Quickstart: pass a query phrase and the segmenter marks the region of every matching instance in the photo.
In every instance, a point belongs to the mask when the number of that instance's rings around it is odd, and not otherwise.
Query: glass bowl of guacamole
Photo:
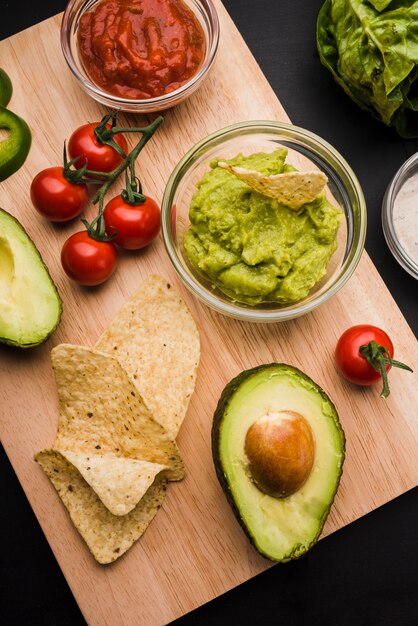
[[[309,131],[284,123],[264,121],[254,121],[237,124],[220,130],[203,139],[190,150],[176,166],[167,184],[162,203],[162,234],[170,260],[185,285],[203,302],[220,313],[248,321],[272,322],[290,319],[305,314],[325,302],[345,284],[355,270],[364,247],[366,228],[366,208],[363,193],[355,175],[341,155],[329,144]],[[325,179],[326,186],[314,197],[305,196],[307,174]],[[286,186],[295,171],[302,199],[292,204]],[[278,196],[264,191],[263,184],[277,181],[278,187],[284,187]],[[251,173],[250,181],[239,176],[240,172]],[[253,185],[252,177],[261,178],[261,183]]]

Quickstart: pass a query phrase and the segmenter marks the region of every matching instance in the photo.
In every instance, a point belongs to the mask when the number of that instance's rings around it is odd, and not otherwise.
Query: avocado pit
[[[286,498],[299,490],[309,477],[313,464],[315,452],[314,439],[310,425],[302,415],[294,411],[288,410],[269,413],[256,420],[247,431],[244,448],[248,459],[248,467],[251,479],[261,491],[273,497],[280,498]]]

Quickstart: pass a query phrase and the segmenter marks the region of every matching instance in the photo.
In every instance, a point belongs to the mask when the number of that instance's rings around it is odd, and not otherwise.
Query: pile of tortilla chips
[[[167,281],[158,276],[150,276],[123,307],[93,348],[64,344],[53,349],[52,358],[59,399],[59,418],[58,433],[51,449],[39,452],[35,458],[51,480],[68,510],[72,520],[98,562],[105,564],[116,560],[142,535],[162,504],[168,482],[183,479],[184,467],[175,440],[185,415],[194,388],[200,353],[198,330],[186,306]]]

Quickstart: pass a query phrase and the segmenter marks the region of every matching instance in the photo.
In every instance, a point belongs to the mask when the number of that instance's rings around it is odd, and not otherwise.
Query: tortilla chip
[[[158,475],[137,506],[130,513],[120,516],[115,516],[107,509],[76,468],[63,457],[59,452],[52,450],[46,450],[37,454],[35,458],[50,479],[68,510],[74,524],[86,542],[93,555],[100,564],[107,564],[113,562],[128,550],[135,541],[143,534],[160,507],[164,498],[166,489],[165,478],[163,474]]]
[[[163,502],[167,487],[167,480],[178,480],[184,476],[183,464],[174,440],[184,418],[195,383],[200,351],[198,330],[187,308],[165,279],[152,275],[124,307],[96,344],[96,349],[63,344],[51,351],[59,397],[60,411],[58,432],[53,450],[42,451],[34,457],[49,477],[68,510],[72,520],[98,562],[104,564],[112,562],[122,555],[145,531]]]
[[[107,454],[159,464],[167,466],[167,478],[171,480],[181,480],[184,476],[184,466],[175,442],[170,438],[161,425],[156,421],[142,399],[133,381],[121,366],[117,360],[107,355],[83,346],[61,344],[53,349],[51,354],[58,391],[60,410],[58,433],[53,446],[56,450],[75,452],[82,454]]]
[[[195,384],[197,368],[200,356],[199,334],[192,316],[180,297],[165,279],[153,274],[143,283],[139,289],[123,307],[96,343],[95,348],[117,358],[124,369],[133,377],[136,387],[155,418],[165,429],[171,437],[175,438],[184,419]]]
[[[55,450],[70,462],[80,473],[84,479],[96,493],[102,502],[111,513],[118,516],[127,514],[135,507],[155,480],[156,475],[167,468],[167,466],[144,461],[107,455],[81,454],[69,451]]]
[[[250,186],[251,188],[264,195],[275,199],[280,203],[294,210],[298,210],[303,205],[314,200],[324,189],[328,181],[327,177],[323,172],[317,171],[292,171],[274,175],[267,176],[257,171],[250,170],[240,167],[232,166],[225,162],[218,162],[218,166],[225,169]]]

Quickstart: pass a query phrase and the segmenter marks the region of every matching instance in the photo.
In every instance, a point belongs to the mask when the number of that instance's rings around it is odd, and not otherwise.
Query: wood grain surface
[[[347,438],[347,455],[341,485],[323,535],[335,531],[418,484],[418,435],[416,375],[394,370],[391,376],[391,394],[386,403],[379,398],[379,388],[362,389],[343,382],[333,367],[332,354],[337,338],[348,325],[369,321],[388,330],[394,341],[398,358],[417,369],[416,340],[365,252],[354,276],[335,298],[314,313],[283,324],[255,325],[224,318],[201,305],[182,287],[169,263],[161,240],[141,254],[122,254],[116,275],[102,287],[88,290],[77,287],[64,276],[59,261],[62,242],[78,228],[75,224],[56,226],[46,222],[31,208],[29,184],[39,169],[60,163],[63,142],[79,124],[99,119],[106,110],[87,97],[72,78],[61,53],[59,39],[60,15],[0,43],[1,63],[11,75],[15,92],[9,106],[27,120],[33,132],[32,149],[22,170],[0,185],[0,205],[20,219],[40,250],[62,295],[65,309],[60,327],[44,346],[25,352],[0,347],[1,399],[1,435],[5,449],[72,590],[89,625],[125,626],[164,624],[236,586],[270,566],[248,543],[218,486],[210,452],[210,429],[214,409],[224,385],[243,369],[273,361],[285,361],[302,369],[327,391],[336,404]],[[35,452],[50,445],[56,433],[58,402],[50,360],[50,349],[61,341],[92,345],[126,299],[134,292],[143,279],[154,271],[170,279],[183,296],[201,330],[202,355],[196,390],[177,442],[186,462],[187,477],[180,483],[171,486],[163,507],[140,541],[125,556],[111,566],[98,566],[72,524],[67,512],[46,476],[32,459]],[[140,156],[140,175],[148,194],[160,199],[167,179],[177,161],[198,139],[228,124],[251,119],[288,120],[283,109],[220,2],[216,1],[220,16],[222,36],[216,64],[207,82],[190,100],[165,114],[165,123]],[[146,124],[148,118],[137,116],[134,125]],[[87,217],[94,216],[95,208],[89,207]]]

